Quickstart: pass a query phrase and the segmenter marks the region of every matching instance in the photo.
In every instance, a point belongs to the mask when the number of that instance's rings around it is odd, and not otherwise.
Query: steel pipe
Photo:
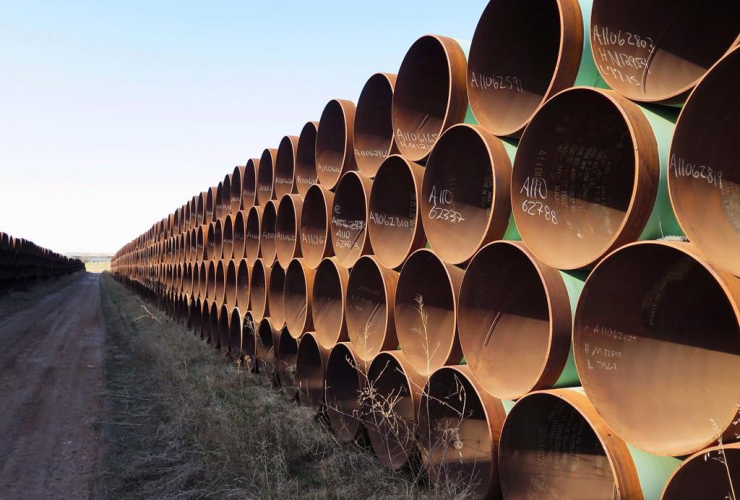
[[[312,332],[307,332],[302,337],[298,347],[296,362],[296,378],[299,394],[300,403],[304,406],[310,407],[318,411],[324,405],[324,379],[329,352],[320,345]]]
[[[491,0],[479,20],[471,45],[467,76],[467,89],[473,114],[481,125],[497,136],[520,136],[540,105],[558,92],[575,85],[592,86],[605,86],[595,66],[591,51],[589,34],[590,0],[550,0],[543,2],[536,0]]]
[[[226,269],[224,299],[224,303],[234,307],[237,303],[238,288],[237,271],[237,265],[239,261],[228,259],[230,260],[225,261]]]
[[[262,207],[253,206],[248,213],[245,224],[245,256],[252,265],[260,256],[261,234],[261,223],[263,211]]]
[[[227,352],[230,352],[230,327],[229,323],[231,312],[226,305],[222,305],[219,310],[218,318],[219,336],[219,348]]]
[[[363,418],[373,450],[380,461],[385,467],[395,470],[402,468],[418,455],[417,440],[417,426],[421,395],[425,381],[410,365],[401,351],[391,351],[378,354],[368,368],[368,395],[361,400]]]
[[[205,209],[204,224],[210,224],[216,221],[217,218],[216,213],[216,202],[218,187],[213,185],[206,193],[205,204]]]
[[[353,441],[360,435],[362,428],[362,422],[361,403],[366,383],[367,364],[358,358],[350,343],[342,342],[336,344],[331,350],[326,363],[325,390],[325,405],[332,428],[340,441],[349,443]]]
[[[466,49],[458,41],[444,36],[426,35],[417,40],[410,48],[405,56],[398,73],[392,107],[392,119],[395,143],[400,153],[410,161],[424,162],[438,138],[446,129],[455,124],[473,120],[472,113],[468,113],[468,103],[466,87]]]
[[[532,391],[557,387],[572,387],[580,385],[571,348],[572,314],[586,278],[585,273],[563,273],[542,263],[520,242],[499,241],[487,245],[478,252],[467,267],[460,290],[458,325],[461,347],[469,368],[486,391],[499,399],[518,399]]]
[[[226,274],[227,270],[226,268],[227,262],[223,260],[218,260],[216,264],[215,286],[213,295],[210,297],[220,306],[225,303],[226,279],[227,281]]]
[[[740,48],[734,50],[717,63],[701,80],[690,96],[679,117],[671,146],[668,183],[672,204],[681,227],[691,241],[713,262],[731,272],[736,276],[740,276],[740,191],[738,187],[740,169],[731,153],[737,145],[737,132],[740,128],[740,98],[737,91],[740,81]]]
[[[295,176],[297,151],[299,138],[295,136],[285,136],[281,141],[278,148],[276,157],[274,173],[274,188],[275,198],[279,200],[286,194],[292,194],[297,192]]]
[[[276,246],[275,233],[277,214],[277,205],[274,200],[269,200],[264,207],[260,220],[260,255],[266,266],[270,267],[275,263],[277,255],[277,250]]]
[[[396,289],[399,275],[395,271],[385,268],[372,256],[365,256],[358,260],[349,277],[346,295],[346,302],[344,310],[349,337],[355,351],[362,360],[369,362],[382,351],[396,350],[398,346],[394,318],[394,310],[396,298]]]
[[[661,500],[693,500],[697,499],[710,500],[721,500],[732,499],[740,489],[740,444],[735,443],[712,447],[701,451],[688,458],[675,472],[668,483],[662,496]]]
[[[340,179],[346,172],[354,170],[356,166],[355,157],[353,153],[355,108],[355,103],[346,100],[336,99],[331,101],[324,107],[316,137],[315,154],[315,163],[318,182],[325,188],[331,190],[335,188]]]
[[[230,314],[229,322],[228,339],[229,351],[232,356],[238,360],[241,360],[244,355],[244,352],[242,344],[242,314],[238,307],[233,307]]]
[[[740,279],[706,262],[692,246],[684,243],[646,242],[626,246],[614,252],[595,268],[586,282],[575,314],[573,339],[576,364],[581,381],[592,403],[614,432],[636,447],[654,454],[679,456],[694,453],[715,443],[720,435],[725,442],[737,440],[737,417],[740,389],[733,381],[740,380]]]
[[[318,183],[315,160],[316,156],[316,141],[318,129],[318,122],[308,122],[303,128],[300,134],[296,152],[295,177],[296,190],[301,196],[305,197],[307,192],[312,185]]]
[[[258,193],[257,189],[258,185],[258,173],[260,166],[260,160],[253,158],[247,161],[242,182],[243,189],[242,194],[242,210],[247,211],[258,204]]]
[[[510,181],[511,175],[511,164],[502,141],[478,126],[460,124],[449,128],[439,139],[430,155],[424,172],[421,202],[422,220],[426,236],[432,248],[439,257],[451,264],[466,264],[482,246],[493,241],[503,239],[520,239],[511,215]]]
[[[234,222],[232,217],[229,213],[223,220],[222,231],[222,243],[221,247],[222,253],[222,258],[228,260],[234,258]],[[236,257],[241,259],[241,256]]]
[[[257,172],[257,198],[259,206],[264,206],[270,200],[274,199],[274,181],[275,177],[274,166],[276,162],[277,149],[269,148],[264,150],[259,164],[259,168]]]
[[[248,311],[250,304],[250,289],[251,285],[250,276],[250,269],[246,259],[241,259],[238,261],[234,260],[235,264],[238,262],[238,266],[236,270],[236,304],[244,311]]]
[[[261,321],[264,317],[269,316],[269,307],[267,295],[271,270],[272,268],[266,265],[262,259],[257,259],[254,264],[251,271],[250,286],[250,312],[252,313],[253,319],[257,322]]]
[[[333,256],[333,246],[331,242],[330,225],[330,217],[334,201],[334,193],[325,189],[319,185],[313,185],[308,190],[305,196],[301,213],[300,233],[301,237],[301,252],[306,263],[310,268],[315,269],[325,257]]]
[[[242,336],[242,350],[246,359],[256,360],[257,353],[256,324],[251,313],[247,312],[243,317],[241,326]]]
[[[263,384],[268,386],[280,384],[277,373],[276,349],[279,342],[280,331],[274,328],[270,318],[264,318],[259,324],[257,330],[257,349],[256,356],[258,372]]]
[[[235,215],[242,209],[242,199],[246,166],[236,166],[232,173],[230,195],[230,214]]]
[[[297,194],[286,194],[280,199],[277,211],[275,227],[275,242],[277,259],[281,266],[287,267],[292,259],[297,257],[301,257],[300,234],[301,224],[301,214],[303,206],[302,198]]]
[[[423,247],[427,241],[422,224],[419,203],[421,198],[424,169],[421,165],[408,161],[400,155],[393,155],[383,162],[378,170],[374,179],[369,202],[368,237],[377,258],[382,265],[391,269],[399,268],[413,251]]]
[[[351,268],[360,257],[372,253],[372,247],[367,234],[367,225],[369,210],[370,193],[372,186],[372,180],[358,172],[352,171],[345,174],[337,186],[332,210],[331,225],[332,242],[335,254],[338,260],[344,267]]]
[[[290,399],[294,399],[298,396],[298,392],[296,378],[296,366],[298,350],[298,341],[290,333],[286,327],[280,333],[276,351],[277,369],[277,373],[283,393]]]
[[[354,126],[354,151],[355,161],[360,171],[369,178],[374,178],[378,170],[387,157],[398,152],[394,142],[394,138],[392,118],[392,106],[396,75],[385,73],[375,73],[366,83],[361,93],[357,103]]]
[[[498,472],[498,455],[501,430],[506,414],[501,401],[490,395],[478,384],[467,366],[442,367],[431,375],[421,396],[419,415],[419,432],[423,463],[432,482],[443,489],[445,483],[469,485],[471,495],[475,498],[485,499],[501,497]]]
[[[313,329],[313,318],[312,314],[313,304],[313,290],[315,271],[309,268],[302,259],[293,259],[285,271],[285,279],[283,291],[285,322],[287,328],[296,339],[301,338],[304,333]]]
[[[232,253],[234,259],[239,260],[246,256],[245,250],[246,248],[246,228],[247,226],[246,215],[244,211],[237,211],[233,217]]]
[[[210,257],[212,259],[219,260],[223,258],[223,239],[224,227],[223,219],[219,219],[214,223],[213,248],[213,252]]]
[[[316,338],[320,345],[327,349],[332,349],[337,343],[349,340],[345,318],[345,300],[349,277],[349,271],[339,264],[336,258],[325,258],[316,270],[313,286],[313,309],[312,314]]]
[[[285,270],[279,263],[275,263],[271,269],[267,292],[268,307],[271,320],[277,329],[282,329],[285,324],[284,291],[285,279]]]
[[[669,203],[667,191],[667,149],[673,129],[673,114],[668,112],[661,116],[638,106],[613,91],[587,88],[575,88],[559,93],[542,106],[530,123],[519,144],[514,165],[511,190],[514,216],[522,238],[537,258],[550,266],[565,270],[590,269],[608,253],[625,244],[641,239],[654,239],[662,236],[682,234]]]
[[[211,302],[210,306],[209,317],[209,336],[207,340],[211,347],[215,349],[220,349],[220,334],[219,329],[220,325],[219,318],[219,307],[215,302]]]
[[[610,86],[632,100],[666,104],[681,103],[709,68],[729,50],[740,43],[740,3],[720,0],[677,3],[670,0],[659,0],[647,4],[634,0],[629,0],[616,4],[607,0],[593,0],[591,39],[594,59],[603,78]]]

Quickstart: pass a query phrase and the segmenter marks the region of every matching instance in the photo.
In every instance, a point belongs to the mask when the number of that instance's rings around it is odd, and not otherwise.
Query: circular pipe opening
[[[213,253],[210,258],[217,260],[223,258],[223,235],[224,231],[222,219],[218,219],[215,223],[214,230],[214,238]]]
[[[234,260],[228,260],[226,266],[226,278],[224,299],[225,303],[233,307],[236,305],[237,299],[238,284],[237,279],[237,268]]]
[[[237,359],[241,359],[243,355],[242,342],[242,318],[240,310],[235,307],[231,310],[231,315],[229,321],[229,345],[231,354]]]
[[[255,206],[250,209],[247,216],[245,228],[245,255],[250,263],[254,263],[260,256],[261,234],[261,224],[263,209],[264,208]]]
[[[197,241],[196,254],[195,258],[196,262],[202,262],[206,257],[205,253],[207,246],[207,236],[208,226],[200,226],[197,231]]]
[[[534,393],[523,398],[510,410],[501,433],[499,460],[499,471],[502,491],[505,498],[527,498],[528,493],[534,488],[553,492],[562,498],[586,498],[596,500],[605,500],[643,498],[636,472],[626,444],[614,437],[590,404],[585,396],[576,392],[559,390],[547,392]]]
[[[572,86],[575,82],[582,57],[590,58],[592,54],[583,54],[584,28],[581,10],[577,0],[496,0],[490,2],[479,20],[471,46],[467,76],[467,87],[471,108],[478,122],[489,131],[498,136],[519,136],[541,104],[558,92]]]
[[[375,176],[380,166],[387,157],[395,152],[393,138],[392,109],[393,93],[397,75],[382,73],[377,73],[368,80],[362,91],[357,104],[354,126],[354,152],[356,164],[362,173],[371,178]]]
[[[312,302],[315,271],[307,267],[302,259],[294,259],[289,265],[285,273],[285,282],[283,290],[285,323],[287,328],[295,338],[300,338],[305,332],[313,329],[312,310]]]
[[[318,181],[324,187],[330,190],[334,188],[345,172],[352,170],[356,167],[354,156],[351,150],[354,139],[355,104],[350,101],[336,99],[328,102],[322,113],[316,138],[315,155],[315,162]]]
[[[199,269],[199,284],[198,295],[203,299],[205,299],[207,295],[208,275],[208,265],[201,261]]]
[[[694,500],[698,498],[719,500],[728,498],[728,492],[740,490],[740,444],[722,444],[724,445],[710,448],[694,455],[686,460],[670,479],[660,500]]]
[[[558,380],[566,364],[571,348],[571,308],[568,293],[558,271],[537,261],[522,243],[494,242],[481,249],[469,264],[463,279],[459,296],[459,309],[458,326],[461,346],[468,366],[479,383],[492,395],[501,399],[517,399],[534,390],[551,388]]]
[[[216,186],[209,188],[206,195],[205,210],[205,215],[204,224],[209,224],[216,221],[216,203],[218,187]]]
[[[218,258],[214,255],[216,254],[216,222],[212,222],[208,224],[207,233],[207,240],[206,242],[204,260],[212,260]]]
[[[287,267],[292,259],[296,257],[301,257],[301,249],[299,243],[299,233],[301,226],[301,215],[303,204],[300,195],[294,194],[286,194],[280,201],[278,207],[275,228],[276,251],[277,259],[281,266]]]
[[[241,259],[246,256],[245,250],[246,220],[244,211],[238,211],[233,219],[233,223],[232,254],[234,259],[237,260]]]
[[[580,297],[574,321],[574,353],[579,375],[592,403],[613,430],[632,445],[654,454],[679,456],[696,452],[714,443],[718,437],[713,421],[721,433],[734,436],[737,431],[733,422],[736,418],[740,389],[733,383],[740,375],[740,286],[738,279],[717,271],[694,255],[688,245],[652,243],[639,243],[622,248],[609,256],[590,275]]]
[[[216,196],[214,202],[214,218],[217,220],[222,219],[223,215],[223,207],[224,199],[223,201],[224,193],[224,188],[223,181],[218,183],[216,191]]]
[[[216,273],[215,288],[214,295],[211,297],[214,298],[216,302],[219,306],[224,304],[226,283],[226,268],[225,261],[219,260],[216,267]]]
[[[215,261],[212,260],[207,263],[208,267],[207,276],[207,280],[206,297],[210,299],[211,302],[215,302],[217,282],[217,272],[216,265]]]
[[[736,49],[716,65],[703,79],[690,96],[679,117],[671,147],[668,182],[672,204],[681,227],[689,238],[710,260],[740,277],[740,188],[740,168],[736,160],[737,136],[736,131],[740,129],[740,95],[737,91],[740,85],[740,49]]]
[[[277,377],[276,350],[279,340],[279,331],[274,328],[271,322],[270,318],[264,318],[259,324],[258,328],[256,357],[259,374],[264,385],[270,385],[279,383]]]
[[[250,301],[250,271],[246,259],[242,259],[238,261],[238,266],[236,274],[236,303],[242,310],[246,311],[249,309]]]
[[[277,252],[275,234],[276,222],[277,216],[276,212],[277,208],[276,203],[270,199],[264,207],[260,220],[261,237],[260,238],[260,250],[262,259],[266,267],[271,267],[276,261]]]
[[[657,191],[660,166],[655,139],[647,120],[638,107],[612,91],[583,88],[576,88],[559,93],[545,104],[531,121],[519,144],[513,171],[511,191],[514,216],[522,238],[538,259],[555,268],[568,270],[592,267],[609,252],[627,243],[636,241],[644,229],[650,216]]]
[[[446,483],[456,482],[471,486],[476,498],[492,498],[501,494],[498,476],[498,439],[505,417],[505,412],[500,400],[493,398],[475,383],[471,372],[466,366],[441,368],[430,377],[420,400],[419,431],[422,459],[432,481],[440,488]]]
[[[275,199],[281,199],[286,194],[296,193],[295,176],[295,170],[297,150],[299,138],[295,136],[285,136],[281,141],[278,148],[275,165],[274,183]]]
[[[260,164],[260,160],[256,159],[249,159],[245,167],[244,175],[242,181],[243,190],[242,195],[242,210],[248,210],[258,204],[257,192],[257,177]]]
[[[222,305],[219,311],[219,347],[224,350],[229,351],[230,328],[229,321],[231,315],[228,308],[224,305]]]
[[[315,160],[316,156],[316,141],[318,129],[318,122],[308,122],[304,127],[299,137],[296,153],[295,174],[295,183],[297,191],[301,196],[305,197],[307,192],[312,185],[318,183]]]
[[[457,333],[457,298],[464,272],[458,268],[442,262],[432,251],[423,249],[412,254],[404,265],[400,274],[396,291],[394,316],[397,338],[408,361],[421,376],[429,376],[436,370],[447,364],[460,364],[462,353]]]
[[[255,321],[260,321],[265,317],[269,315],[269,311],[267,297],[267,291],[271,269],[272,268],[265,266],[263,259],[258,259],[253,266],[251,274],[250,299],[251,308],[250,311]]]
[[[332,210],[331,227],[332,241],[334,252],[340,264],[350,269],[362,255],[372,253],[372,248],[367,233],[367,222],[369,210],[369,203],[372,180],[364,176],[358,172],[352,171],[343,176],[337,187]]]
[[[189,256],[188,260],[192,262],[199,260],[198,251],[198,230],[192,228],[189,233],[190,237],[189,245],[190,247]],[[201,255],[202,257],[202,250]]]
[[[219,307],[214,301],[210,306],[209,320],[210,324],[208,342],[212,348],[216,349],[220,349],[220,335],[219,330],[220,326],[219,315]]]
[[[283,328],[279,336],[276,355],[277,363],[277,372],[279,381],[284,393],[288,398],[292,399],[297,396],[296,367],[298,348],[298,342],[290,333],[287,328]]]
[[[243,181],[245,174],[246,166],[238,166],[234,168],[231,179],[230,194],[230,213],[235,214],[241,210],[242,206]]]
[[[284,296],[285,272],[281,264],[275,263],[271,270],[268,289],[268,306],[270,313],[271,320],[277,328],[282,328],[285,324]]]
[[[306,263],[310,268],[315,269],[325,257],[333,255],[333,247],[331,243],[329,217],[334,200],[334,194],[318,185],[312,185],[306,193],[301,212],[301,223],[300,227],[301,243],[301,252]]]
[[[591,21],[591,41],[593,56],[599,71],[608,85],[631,99],[646,102],[673,103],[683,102],[690,91],[709,68],[740,40],[740,3],[720,0],[705,2],[676,2],[661,0],[646,4],[631,0],[618,3],[602,0],[594,0]]]
[[[410,368],[402,351],[380,353],[374,359],[368,369],[368,386],[367,397],[362,398],[363,417],[371,444],[377,457],[385,467],[396,470],[406,465],[417,452],[416,443],[417,421],[421,388],[424,384],[424,380]]]
[[[422,162],[426,159],[437,139],[445,129],[452,125],[463,121],[467,112],[466,70],[467,64],[465,55],[459,44],[453,39],[441,36],[427,35],[418,39],[410,48],[405,56],[398,73],[392,108],[392,120],[396,146],[402,155],[411,161]]]
[[[348,339],[345,318],[345,295],[347,288],[349,276],[347,269],[343,267],[333,258],[325,258],[316,270],[313,287],[313,321],[317,340],[325,349],[332,349],[337,343]]]
[[[242,348],[245,356],[251,359],[255,359],[257,346],[255,333],[256,325],[251,313],[247,312],[243,318],[241,327],[242,335]]]
[[[501,141],[480,127],[461,124],[450,128],[442,135],[430,156],[424,173],[421,202],[424,230],[431,246],[440,258],[452,264],[466,263],[486,243],[503,238],[509,225],[511,214],[510,183],[511,163]]]
[[[259,165],[257,172],[257,198],[259,206],[264,206],[269,200],[274,199],[274,166],[276,161],[277,149],[269,148],[264,150]]]
[[[299,344],[296,362],[296,379],[298,386],[300,401],[302,405],[313,408],[317,410],[321,407],[324,401],[324,381],[325,365],[329,352],[321,347],[316,340],[313,333],[306,333],[302,338]]]
[[[326,380],[325,395],[327,412],[332,428],[340,441],[350,443],[357,437],[361,429],[361,404],[366,369],[361,361],[355,355],[349,343],[338,343],[331,351],[326,366]]]
[[[207,342],[208,342],[210,338],[210,334],[211,326],[210,317],[211,305],[209,299],[204,299],[202,303],[201,322],[200,337]]]
[[[222,254],[223,258],[228,260],[232,258],[234,253],[233,238],[233,219],[231,215],[227,215],[224,219],[222,230]]]
[[[394,321],[394,307],[396,288],[398,281],[398,273],[382,267],[374,256],[365,256],[358,260],[351,272],[348,280],[345,311],[346,321],[349,338],[355,351],[362,360],[370,361],[381,351],[398,349],[398,343]]]
[[[369,203],[368,236],[377,258],[382,265],[391,269],[399,268],[412,252],[424,246],[426,238],[421,222],[421,213],[418,208],[418,203],[421,196],[424,170],[420,165],[409,162],[399,155],[392,155],[380,166],[373,182]]]

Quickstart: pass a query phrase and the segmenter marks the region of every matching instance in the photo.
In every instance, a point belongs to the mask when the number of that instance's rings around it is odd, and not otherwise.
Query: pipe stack
[[[377,73],[370,78],[356,103],[338,98],[327,103],[319,122],[309,121],[298,136],[288,136],[189,201],[119,251],[112,262],[114,276],[159,305],[217,349],[246,358],[265,383],[280,386],[287,397],[325,412],[338,437],[347,443],[366,435],[380,461],[390,469],[423,466],[433,487],[466,487],[480,498],[532,499],[579,498],[599,499],[726,498],[740,467],[734,455],[740,400],[740,173],[733,153],[740,128],[740,4],[715,0],[695,6],[660,0],[650,2],[597,0],[490,0],[470,43],[435,35],[422,36],[408,51],[397,74]],[[727,469],[727,475],[696,459],[703,453]],[[726,484],[702,485],[704,474]]]
[[[84,264],[78,259],[72,259],[41,247],[28,240],[14,237],[0,231],[0,294],[17,289],[23,289],[37,282],[74,273],[78,271],[84,270]]]

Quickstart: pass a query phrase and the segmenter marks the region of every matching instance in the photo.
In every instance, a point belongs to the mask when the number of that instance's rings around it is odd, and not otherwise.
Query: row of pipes
[[[368,80],[357,102],[331,100],[317,122],[308,122],[298,136],[288,136],[189,201],[117,252],[111,266],[116,277],[165,309],[215,347],[246,360],[264,380],[326,415],[338,437],[349,442],[366,435],[381,462],[394,470],[421,462],[434,485],[454,481],[471,486],[478,498],[530,499],[733,499],[740,480],[740,244],[740,169],[735,155],[740,126],[740,1],[490,0],[470,44],[434,34],[421,37],[409,48],[397,75],[377,73]]]
[[[37,282],[70,274],[84,269],[84,264],[78,259],[72,259],[37,245],[31,241],[21,238],[16,238],[0,231],[0,294],[14,290],[21,290]]]

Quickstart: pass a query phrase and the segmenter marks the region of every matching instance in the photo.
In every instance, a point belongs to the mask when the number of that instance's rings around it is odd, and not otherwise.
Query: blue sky
[[[408,47],[422,34],[435,33],[470,40],[486,0],[340,1],[87,1],[0,0],[0,217],[0,230],[29,239],[58,251],[113,252],[195,194],[221,180],[226,173],[268,147],[277,147],[283,135],[298,135],[305,121],[318,119],[326,102],[334,97],[356,100],[367,78],[376,71],[396,72]]]

